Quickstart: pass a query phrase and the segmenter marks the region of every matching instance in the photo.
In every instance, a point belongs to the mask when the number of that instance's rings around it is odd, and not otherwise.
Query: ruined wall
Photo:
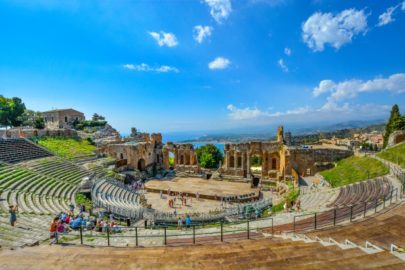
[[[192,144],[175,144],[170,142],[166,144],[162,147],[163,165],[167,171],[170,167],[169,161],[170,153],[172,153],[174,158],[174,164],[173,166],[176,171],[198,173],[200,172],[200,168],[198,164],[197,155]]]
[[[405,141],[405,131],[394,131],[389,137],[388,142],[388,146],[394,146],[394,145],[399,143]]]
[[[70,129],[30,129],[14,128],[6,131],[4,130],[0,130],[0,137],[11,138],[25,138],[38,137],[51,136],[72,137],[77,137],[78,135],[77,131]]]
[[[251,173],[251,161],[254,156],[260,157],[262,161],[261,166],[262,178],[271,178],[280,179],[284,176],[285,157],[285,153],[283,150],[282,135],[279,134],[279,141],[257,142],[254,141],[245,143],[233,144],[226,144],[224,149],[225,153],[225,160],[224,165],[221,170],[221,174],[243,177],[250,177]]]
[[[302,176],[309,175],[313,175],[320,171],[331,167],[332,163],[348,157],[353,155],[353,151],[349,150],[343,150],[330,148],[318,149],[320,148],[313,149],[292,148],[288,149],[289,153],[289,158],[290,166],[286,166],[286,174],[291,174],[294,168],[298,174]]]
[[[126,160],[126,163],[129,169],[137,169],[143,171],[159,170],[163,168],[162,147],[162,138],[161,134],[152,134],[151,136],[147,136],[143,142],[128,142],[114,143],[108,144],[97,149],[97,153],[100,155],[104,155],[112,157],[118,160]]]

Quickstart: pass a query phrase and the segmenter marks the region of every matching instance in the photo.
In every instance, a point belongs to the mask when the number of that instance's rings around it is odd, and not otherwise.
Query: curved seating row
[[[53,154],[46,150],[25,139],[20,138],[10,139],[6,139],[0,138],[0,161],[8,163],[16,163],[28,160],[36,159],[46,157],[53,156]]]
[[[60,246],[39,248],[20,251],[10,251],[0,254],[0,261],[6,268],[13,269],[28,265],[33,265],[35,269],[41,269],[45,265],[51,265],[55,268],[66,268],[70,266],[79,266],[87,265],[90,259],[93,268],[97,269],[112,265],[117,268],[140,269],[267,269],[327,269],[331,270],[338,269],[403,269],[405,263],[388,252],[383,252],[368,254],[358,248],[344,249],[332,245],[324,246],[317,242],[309,243],[273,238],[263,238],[255,240],[242,240],[218,243],[218,238],[208,237],[204,244],[195,245],[142,248],[95,248]]]
[[[102,179],[93,186],[92,191],[92,198],[94,205],[105,208],[110,211],[117,215],[123,216],[127,215],[128,217],[135,218],[139,217],[139,212],[142,208],[139,203],[139,194],[129,189],[123,184],[112,180]]]
[[[18,204],[20,213],[53,214],[63,211],[67,211],[68,207],[76,189],[75,185],[68,181],[62,181],[19,166],[15,166],[4,164],[0,164],[0,208],[7,212],[9,205],[13,205]]]
[[[90,176],[91,173],[83,168],[73,163],[56,157],[48,158],[27,162],[23,164],[24,166],[39,173],[49,176],[62,181],[66,181],[75,184],[79,184],[85,176]]]
[[[388,179],[384,178],[376,178],[378,179],[365,181],[358,183],[354,184],[345,186],[341,188],[339,194],[333,203],[332,203],[327,206],[331,207],[339,207],[351,205],[356,204],[362,202],[367,202],[376,200],[389,195],[393,190],[393,185]]]

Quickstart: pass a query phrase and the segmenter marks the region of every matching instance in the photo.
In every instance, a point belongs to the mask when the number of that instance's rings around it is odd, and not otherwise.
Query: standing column
[[[246,167],[247,171],[247,175],[249,178],[250,172],[250,152],[247,152],[247,169]]]
[[[266,174],[267,176],[267,174],[268,168],[267,170],[268,165],[267,167],[268,161],[267,152],[263,151],[262,154],[262,176],[263,178]]]
[[[237,151],[235,151],[234,154],[234,167],[236,170],[237,166]]]
[[[226,151],[225,156],[226,154],[225,166],[226,170],[228,170],[230,166],[230,155],[229,151],[230,150]]]

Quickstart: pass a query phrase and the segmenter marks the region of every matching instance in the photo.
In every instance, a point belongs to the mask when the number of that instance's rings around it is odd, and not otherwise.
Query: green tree
[[[136,127],[131,127],[131,132],[130,137],[136,137],[138,133],[138,131]]]
[[[389,119],[386,125],[384,137],[384,148],[387,146],[389,137],[394,130],[402,129],[401,127],[403,120],[400,119],[402,118],[401,116],[398,105],[396,104],[392,107]],[[403,128],[405,125],[405,123],[403,127],[402,125]]]
[[[204,168],[216,168],[218,167],[220,162],[223,160],[223,156],[221,152],[215,145],[211,144],[207,144],[203,146],[196,149],[197,156],[200,166]]]
[[[0,95],[0,125],[7,127],[8,126],[20,126],[23,122],[23,121],[22,117],[21,117],[26,109],[25,105],[20,98],[15,97],[11,98],[4,98],[6,97]]]
[[[25,110],[25,112],[20,117],[22,121],[22,125],[24,126],[28,126],[39,129],[43,129],[45,126],[44,118],[41,112],[37,112],[32,110]]]
[[[96,113],[94,113],[92,117],[92,120],[95,121],[104,121],[105,119],[105,117]]]

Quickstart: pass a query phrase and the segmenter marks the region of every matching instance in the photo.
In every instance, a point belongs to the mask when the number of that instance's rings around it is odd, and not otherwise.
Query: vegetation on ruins
[[[0,96],[0,126],[8,127],[11,126],[11,127],[20,126],[23,122],[22,116],[26,109],[25,105],[20,98],[16,97],[11,98],[7,98],[1,95]]]
[[[222,162],[223,158],[223,154],[221,152],[215,145],[211,144],[207,144],[205,145],[197,148],[196,150],[197,156],[199,163],[200,166],[204,168],[216,168],[218,167],[220,162]]]
[[[22,123],[23,126],[29,126],[38,129],[44,129],[45,127],[45,123],[43,115],[41,112],[39,112],[31,110],[25,110],[25,112],[21,115]]]
[[[48,149],[52,152],[64,158],[73,159],[79,157],[93,155],[96,148],[92,143],[87,140],[84,140],[78,137],[77,138],[67,137],[42,137],[38,139],[38,144]]]
[[[403,168],[405,168],[405,143],[401,143],[389,148],[388,148],[377,154],[378,157],[388,160],[399,165]]]
[[[370,157],[364,157],[353,156],[342,160],[338,162],[334,168],[324,171],[320,173],[331,185],[332,187],[336,187],[370,179],[389,173],[389,169],[380,161]]]
[[[98,128],[103,127],[107,124],[107,121],[103,120],[96,120],[98,121],[90,120],[82,120],[84,121],[79,120],[75,120],[73,123],[73,127],[77,130],[82,130],[88,132],[93,132],[97,131]]]
[[[392,107],[389,119],[386,125],[384,137],[384,148],[387,146],[389,137],[394,131],[401,130],[405,130],[405,117],[400,114],[399,108],[397,104],[396,104]]]
[[[81,204],[85,206],[86,210],[87,211],[92,208],[92,201],[83,194],[81,193],[76,193],[75,196],[75,200],[77,205],[81,205]]]
[[[251,166],[252,166],[256,167],[261,166],[262,162],[262,160],[260,156],[254,155],[253,155],[251,159]]]
[[[104,121],[105,119],[105,117],[96,113],[94,113],[92,117],[92,121]]]

